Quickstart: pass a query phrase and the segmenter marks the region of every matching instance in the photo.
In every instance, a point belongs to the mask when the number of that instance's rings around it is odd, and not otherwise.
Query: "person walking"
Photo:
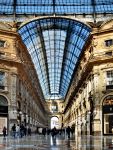
[[[32,136],[31,135],[31,129],[29,125],[28,130],[28,135]]]
[[[20,137],[22,138],[24,135],[24,125],[22,125],[24,124],[20,125]]]
[[[57,130],[55,126],[51,131],[51,134],[53,138],[56,138]]]
[[[46,133],[46,128],[43,128],[42,131],[42,133],[45,137]]]
[[[68,140],[70,137],[71,127],[70,129],[69,125],[66,129],[66,132],[68,136]]]
[[[12,127],[13,136],[15,139],[16,135],[16,127],[15,123]]]
[[[4,138],[6,137],[6,130],[7,130],[5,126],[3,128],[3,132],[2,130]]]
[[[16,127],[16,137],[20,137],[20,128],[19,123]]]

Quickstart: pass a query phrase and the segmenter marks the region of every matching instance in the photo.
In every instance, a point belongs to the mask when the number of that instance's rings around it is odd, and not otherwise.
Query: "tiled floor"
[[[49,136],[43,137],[45,136],[39,135],[34,135],[30,137],[17,138],[15,139],[12,137],[6,137],[5,139],[2,137],[0,137],[0,150],[110,150],[108,149],[113,150],[113,137],[111,136],[87,136],[77,137],[74,139],[72,139],[68,140],[68,139],[64,137],[58,136],[55,138],[54,139]]]

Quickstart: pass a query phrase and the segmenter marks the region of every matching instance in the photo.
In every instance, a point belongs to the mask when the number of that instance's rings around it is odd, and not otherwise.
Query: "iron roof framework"
[[[18,15],[25,14],[31,14],[42,15],[47,14],[45,15],[54,14],[62,15],[65,14],[99,14],[103,13],[107,14],[108,13],[112,13],[113,15],[113,0],[0,0],[0,14],[14,14]]]
[[[84,45],[87,40],[91,30],[90,29],[89,27],[82,23],[74,20],[62,18],[49,17],[51,18],[39,19],[35,20],[26,24],[19,29],[18,31],[21,36],[24,43],[26,45],[35,66],[38,76],[45,98],[46,99],[61,99],[65,98],[67,91],[69,87],[70,83],[73,73],[83,49]]]

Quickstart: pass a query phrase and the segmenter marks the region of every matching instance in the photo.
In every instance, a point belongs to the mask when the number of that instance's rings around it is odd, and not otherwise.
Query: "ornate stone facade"
[[[12,25],[3,25],[3,23],[0,26],[0,40],[4,46],[0,46],[0,68],[1,76],[3,76],[3,72],[5,72],[4,81],[3,85],[0,90],[0,95],[6,97],[8,104],[8,112],[4,112],[0,114],[0,118],[4,119],[5,117],[8,130],[9,133],[11,126],[15,123],[23,123],[26,125],[31,125],[34,129],[36,126],[45,127],[50,126],[50,121],[51,117],[56,116],[59,118],[59,128],[66,128],[68,125],[75,128],[75,134],[78,135],[85,134],[90,135],[101,135],[105,134],[112,135],[112,118],[113,114],[112,109],[112,103],[113,91],[112,82],[113,78],[112,74],[113,68],[113,19],[107,22],[102,24],[93,24],[92,28],[92,32],[90,37],[84,48],[84,52],[81,56],[78,66],[74,75],[73,80],[66,97],[65,101],[60,102],[56,100],[58,110],[54,112],[51,112],[52,101],[45,101],[41,90],[35,69],[27,50],[16,31],[18,26]],[[3,26],[5,27],[2,29]]]
[[[0,128],[2,128],[4,124],[4,121],[9,133],[13,124],[19,124],[23,123],[26,126],[31,126],[32,130],[36,130],[36,127],[46,127],[48,126],[48,122],[47,118],[45,114],[47,114],[46,111],[47,110],[42,92],[40,88],[39,82],[33,64],[26,48],[23,44],[21,40],[19,35],[14,31],[2,30],[0,30],[0,39],[1,43],[0,50],[0,74],[1,72],[0,79],[0,96],[6,97],[7,101],[8,111],[5,110],[5,106],[4,105],[0,111],[0,117],[1,121]]]
[[[71,126],[75,126],[75,133],[76,135],[81,134],[101,135],[106,134],[111,135],[112,133],[112,123],[111,119],[113,116],[112,108],[112,104],[107,106],[108,111],[111,107],[111,112],[109,111],[106,112],[105,108],[103,108],[103,101],[108,95],[110,100],[112,100],[113,91],[112,82],[112,74],[111,76],[113,69],[113,46],[112,42],[113,36],[113,31],[112,24],[113,26],[113,22],[112,20],[110,21],[105,23],[98,27],[92,29],[92,34],[87,44],[84,48],[84,53],[81,57],[79,64],[74,76],[72,84],[69,91],[68,92],[65,102],[64,120],[64,124],[65,126],[69,125]],[[110,44],[108,43],[111,42]]]

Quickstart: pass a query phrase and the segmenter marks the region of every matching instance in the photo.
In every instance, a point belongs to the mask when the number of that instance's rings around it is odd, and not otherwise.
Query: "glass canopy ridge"
[[[68,90],[73,73],[81,54],[85,43],[87,40],[91,30],[89,27],[82,23],[75,20],[68,19],[64,18],[58,18],[52,17],[50,18],[38,19],[28,23],[20,28],[18,32],[21,36],[23,41],[26,46],[34,64],[36,69],[41,86],[43,92],[45,97],[45,99],[64,99]]]
[[[15,14],[19,15],[34,14],[40,15],[47,14],[45,15],[54,14],[59,14],[57,15],[66,14],[101,14],[101,13],[105,14],[109,14],[109,13],[113,14],[113,0],[0,0],[0,14]]]

